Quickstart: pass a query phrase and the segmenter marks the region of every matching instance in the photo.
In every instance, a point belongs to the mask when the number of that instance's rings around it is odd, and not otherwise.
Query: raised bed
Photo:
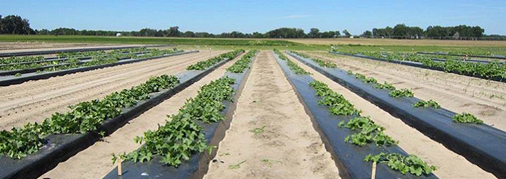
[[[163,47],[172,46],[170,45],[136,45],[138,46],[134,46],[114,47],[102,47],[82,48],[65,49],[53,50],[47,50],[33,51],[13,52],[0,52],[0,57],[18,56],[39,55],[50,54],[54,54],[64,52],[80,52],[89,51],[106,50],[110,50],[125,49],[129,48],[148,47]]]
[[[140,59],[129,59],[121,60],[115,63],[100,65],[85,67],[81,67],[65,70],[46,72],[37,73],[35,72],[23,74],[23,75],[19,77],[13,76],[4,76],[0,77],[0,86],[7,86],[15,84],[19,84],[30,80],[34,80],[45,79],[56,76],[60,76],[73,73],[87,71],[102,68],[116,66],[126,64],[133,63],[150,60],[160,58],[180,55],[198,52],[199,51],[190,51],[186,52],[176,53],[159,56]]]
[[[338,128],[338,122],[351,119],[358,116],[338,116],[330,113],[328,107],[324,106],[318,104],[319,97],[315,95],[316,91],[308,85],[315,79],[308,75],[297,75],[290,69],[285,61],[281,60],[274,54],[278,63],[281,67],[290,83],[294,88],[299,99],[305,107],[306,112],[310,115],[315,127],[323,140],[327,149],[331,154],[335,162],[339,169],[339,174],[344,178],[371,178],[371,173],[372,163],[363,161],[366,154],[378,154],[382,152],[387,153],[398,153],[406,156],[408,155],[404,150],[397,146],[393,146],[387,147],[370,144],[360,147],[344,141],[345,137],[357,132],[346,128]],[[433,174],[426,176],[423,175],[419,177],[409,174],[404,175],[391,169],[387,166],[383,164],[377,164],[376,178],[438,178]]]
[[[407,61],[393,60],[389,60],[378,58],[363,55],[357,54],[344,53],[336,52],[329,52],[335,54],[351,56],[380,61],[403,65],[416,67],[440,71],[444,71],[444,69],[436,67],[431,67],[427,66],[422,63],[418,62]],[[502,82],[506,82],[506,79],[500,77],[488,78],[480,75],[468,74],[461,74],[456,71],[452,71],[451,73],[455,73],[455,74],[473,77],[479,78],[496,81]]]
[[[175,178],[179,179],[196,178],[202,178],[207,172],[209,163],[216,155],[218,149],[214,149],[212,153],[204,152],[192,155],[188,161],[184,161],[179,167],[169,166],[165,165],[160,162],[161,156],[154,156],[152,160],[142,163],[136,163],[129,161],[124,161],[121,163],[123,172],[122,176],[118,176],[117,168],[115,168],[104,177],[104,179],[142,178]],[[218,123],[212,123],[208,124],[197,121],[203,128],[206,140],[209,146],[218,146],[219,142],[224,138],[226,130],[229,128],[237,104],[226,100],[223,104],[225,105],[225,109],[219,113],[225,117],[225,120]],[[232,77],[236,80],[232,87],[235,91],[234,100],[232,101],[237,101],[240,96],[248,77],[251,69],[247,68],[243,73],[234,73],[226,72],[224,76]],[[253,63],[254,59],[250,64],[250,67]]]
[[[47,144],[36,153],[27,157],[17,160],[9,158],[4,156],[0,156],[0,178],[36,178],[55,167],[59,163],[66,160],[80,151],[85,149],[90,146],[101,138],[98,134],[90,132],[83,134],[57,135],[49,135]],[[205,70],[201,70],[197,71],[193,70],[176,75],[181,82],[172,89],[168,89],[158,92],[150,94],[150,99],[138,102],[136,105],[129,108],[122,109],[122,113],[117,117],[107,120],[99,127],[98,131],[105,131],[105,135],[109,135],[129,121],[154,106],[171,97],[202,78],[232,59],[226,59],[212,66]]]
[[[388,91],[374,88],[373,85],[364,83],[360,80],[349,74],[345,71],[337,68],[322,68],[316,63],[309,59],[304,58],[292,53],[288,54],[322,74],[378,106],[392,115],[399,118],[404,122],[434,140],[441,143],[449,149],[463,156],[468,160],[489,172],[500,178],[506,178],[506,148],[506,132],[495,128],[485,124],[480,125],[456,123],[451,120],[455,113],[443,108],[438,109],[428,108],[416,108],[411,105],[421,100],[413,97],[405,98],[398,98],[390,97]]]

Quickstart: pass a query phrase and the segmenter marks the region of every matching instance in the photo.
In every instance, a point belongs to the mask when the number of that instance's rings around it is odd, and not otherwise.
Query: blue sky
[[[29,0],[17,1],[7,0],[0,0],[0,14],[4,16],[10,14],[20,15],[30,20],[31,28],[42,29],[52,29],[60,27],[69,27],[78,29],[111,30],[125,31],[138,30],[145,27],[160,29],[166,29],[171,26],[179,26],[182,31],[190,30],[197,32],[205,31],[215,33],[238,31],[251,33],[257,31],[262,33],[280,27],[292,27],[303,28],[306,32],[313,27],[317,27],[322,31],[347,29],[353,34],[360,34],[365,31],[377,27],[393,26],[399,23],[404,23],[410,26],[419,26],[425,29],[428,25],[437,25],[450,26],[463,24],[468,25],[478,25],[486,29],[485,34],[501,34],[506,35],[506,0],[500,0],[374,0],[352,1],[328,0],[310,1],[288,0],[258,0],[252,1],[236,0],[232,1],[218,0],[211,1],[207,0],[122,0]]]

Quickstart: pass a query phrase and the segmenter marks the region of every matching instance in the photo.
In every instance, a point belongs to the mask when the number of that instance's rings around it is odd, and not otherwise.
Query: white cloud
[[[290,16],[286,16],[275,18],[278,19],[290,19],[303,18],[311,16],[309,15],[288,15]]]

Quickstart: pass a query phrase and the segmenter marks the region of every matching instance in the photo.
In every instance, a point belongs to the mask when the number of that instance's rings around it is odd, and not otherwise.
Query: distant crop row
[[[311,58],[307,55],[303,53],[292,51],[294,53],[305,58],[308,58],[319,64],[322,67],[331,68],[335,68],[338,66],[335,63],[316,58]]]
[[[225,59],[232,59],[238,56],[239,54],[244,52],[244,50],[240,49],[238,50],[234,50],[234,51],[222,54],[219,56],[211,58],[207,60],[198,62],[187,67],[186,69],[189,70],[203,70]]]
[[[128,59],[147,58],[170,54],[175,53],[180,51],[176,50],[168,50],[148,49],[143,51],[143,53],[137,53],[140,51],[134,51],[120,50],[109,52],[89,52],[69,53],[61,54],[59,55],[67,57],[65,60],[44,60],[43,56],[35,57],[11,57],[7,58],[5,64],[0,65],[0,70],[9,71],[14,70],[18,70],[37,69],[37,72],[50,71],[56,71],[75,68],[92,66],[108,64],[115,63],[123,59]],[[90,59],[84,61],[79,59],[83,57],[89,57]],[[84,56],[86,55],[93,55],[91,56]],[[16,76],[20,76],[20,74]],[[17,62],[19,63],[12,63]]]
[[[356,78],[361,80],[362,82],[372,84],[374,88],[387,90],[391,92],[388,94],[392,97],[413,97],[414,93],[409,89],[397,89],[391,84],[386,82],[386,81],[382,84],[378,82],[375,78],[371,77],[367,77],[364,75],[357,73],[353,74],[351,70],[347,72],[350,75],[354,75],[355,77]],[[473,115],[468,113],[464,113],[462,114],[457,114],[453,116],[453,121],[459,123],[468,123],[481,124],[484,122]],[[425,101],[422,100],[413,104],[413,107],[431,107],[437,109],[441,107],[437,102],[433,100]]]
[[[451,72],[459,74],[467,75],[480,76],[489,79],[499,78],[506,79],[506,63],[502,63],[495,61],[488,63],[473,63],[455,59],[453,58],[447,58],[445,62],[434,61],[433,57],[421,55],[414,54],[396,53],[376,52],[358,51],[349,51],[345,53],[359,54],[371,57],[383,59],[390,61],[394,60],[407,61],[419,62],[428,67],[441,69],[447,72]]]
[[[110,54],[123,53],[130,53],[143,52],[153,50],[159,50],[157,49],[148,49],[145,47],[141,47],[137,48],[133,48],[121,49],[113,50],[109,52],[101,51],[94,51],[74,52],[66,52],[58,53],[57,56],[59,58],[76,58],[80,57],[97,56]],[[178,50],[174,48],[173,50],[176,51]]]
[[[258,50],[251,50],[243,56],[242,55],[241,59],[236,62],[231,66],[226,69],[228,71],[234,73],[242,73],[248,67],[250,63],[258,52]]]
[[[278,55],[281,60],[287,61],[288,66],[296,73],[294,74],[303,75],[311,74],[303,69],[295,63],[290,60],[283,54],[278,50],[276,49],[274,49],[274,52]]]
[[[68,58],[90,57],[106,56],[106,55],[122,53],[132,53],[139,52],[148,51],[147,48],[133,48],[129,49],[126,49],[114,50],[110,52],[100,51],[95,51],[73,52],[68,52],[58,53],[57,55],[57,59]],[[5,65],[21,63],[40,62],[46,61],[44,60],[46,59],[42,56],[11,56],[13,57],[1,58],[0,59],[0,64]],[[176,51],[176,49],[173,50]]]

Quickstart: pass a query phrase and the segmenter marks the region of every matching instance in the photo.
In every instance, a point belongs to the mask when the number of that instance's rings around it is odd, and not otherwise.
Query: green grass
[[[0,41],[6,42],[27,41],[53,42],[66,43],[102,43],[135,44],[164,44],[187,45],[226,45],[255,46],[293,46],[304,45],[299,43],[282,40],[272,40],[250,39],[229,39],[207,38],[176,38],[154,37],[122,37],[100,36],[63,36],[41,35],[0,35]]]
[[[203,49],[211,47],[214,49],[224,49],[228,50],[233,49],[248,49],[271,50],[275,48],[281,49],[300,50],[322,50],[326,51],[331,49],[329,45],[311,45],[287,41],[288,40],[265,39],[238,39],[202,38],[178,38],[156,37],[122,37],[100,36],[63,36],[41,35],[0,35],[0,42],[35,42],[70,43],[85,43],[108,44],[168,44],[185,46],[189,46]]]
[[[84,43],[107,44],[169,44],[183,46],[187,46],[190,48],[205,49],[207,48],[228,50],[233,49],[243,49],[250,50],[254,49],[263,50],[271,50],[275,48],[281,50],[308,51],[330,51],[330,45],[324,45],[306,44],[293,42],[283,39],[251,39],[211,38],[178,38],[156,37],[123,37],[101,36],[63,36],[41,35],[0,35],[0,42],[41,42],[64,43]],[[502,47],[452,46],[436,46],[432,45],[410,46],[404,46],[399,44],[385,45],[351,45],[341,45],[338,47],[344,50],[367,51],[374,52],[378,51],[401,52],[436,51],[459,52],[465,51],[474,52],[480,52],[489,51],[498,54],[502,54],[506,53],[506,48]]]

